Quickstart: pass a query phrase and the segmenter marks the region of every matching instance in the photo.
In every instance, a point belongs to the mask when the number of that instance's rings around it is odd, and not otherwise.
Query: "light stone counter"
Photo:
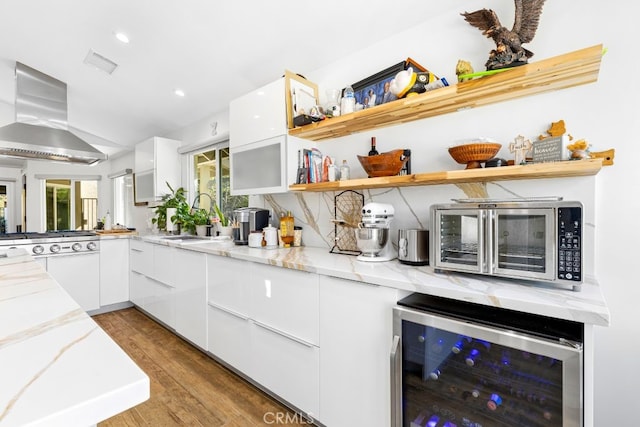
[[[281,249],[252,248],[221,242],[196,240],[183,242],[166,240],[156,235],[131,237],[154,243],[224,256],[362,282],[486,305],[601,326],[609,326],[610,314],[599,285],[593,280],[587,280],[580,292],[555,288],[547,285],[533,282],[508,280],[485,276],[455,273],[436,273],[431,266],[416,267],[402,264],[396,261],[373,263],[357,261],[355,256],[332,254],[325,248],[304,247]]]
[[[78,305],[46,271],[22,249],[0,252],[0,426],[90,426],[149,399],[150,387],[148,377],[127,355]]]

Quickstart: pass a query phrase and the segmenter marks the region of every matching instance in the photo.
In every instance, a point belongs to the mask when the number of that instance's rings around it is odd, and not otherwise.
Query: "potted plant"
[[[215,222],[219,223],[219,229],[220,235],[227,236],[232,236],[232,228],[229,223],[229,218],[224,215],[217,204],[214,203],[214,209],[217,217]]]
[[[197,236],[206,236],[206,229],[210,222],[209,212],[204,209],[193,209],[191,213],[191,221],[195,228]]]
[[[181,224],[185,224],[188,232],[189,227],[188,222],[189,210],[189,206],[186,199],[186,192],[183,187],[179,187],[175,191],[167,181],[167,185],[170,191],[162,196],[160,205],[156,206],[154,212],[156,216],[152,219],[152,223],[157,224],[158,229],[178,234],[179,233]]]

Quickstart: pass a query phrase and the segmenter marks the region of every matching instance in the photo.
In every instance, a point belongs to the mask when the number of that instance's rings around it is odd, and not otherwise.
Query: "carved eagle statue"
[[[491,51],[489,59],[486,64],[487,70],[511,67],[526,64],[529,58],[534,54],[530,51],[523,48],[522,44],[530,42],[535,35],[545,0],[515,0],[515,18],[512,30],[503,27],[498,17],[492,9],[482,9],[474,12],[461,14],[469,24],[480,29],[485,36],[493,39],[496,44],[496,49]]]

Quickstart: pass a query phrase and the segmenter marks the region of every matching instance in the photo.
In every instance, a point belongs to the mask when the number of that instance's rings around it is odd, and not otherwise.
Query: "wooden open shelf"
[[[580,160],[531,164],[525,165],[445,171],[413,174],[409,175],[356,179],[341,181],[306,184],[294,184],[289,186],[290,191],[298,191],[317,192],[383,188],[448,184],[460,184],[474,182],[481,182],[511,180],[588,176],[597,174],[602,167],[602,158]]]
[[[289,130],[290,135],[310,140],[317,141],[345,136],[356,133],[450,113],[465,109],[575,86],[597,82],[603,49],[602,44],[514,68],[504,72],[460,83],[389,103]]]

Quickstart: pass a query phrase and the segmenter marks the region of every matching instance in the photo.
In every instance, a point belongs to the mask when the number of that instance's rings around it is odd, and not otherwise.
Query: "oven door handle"
[[[497,249],[495,246],[495,242],[497,242],[496,210],[488,210],[484,219],[485,223],[485,232],[486,240],[484,248],[485,248],[485,253],[484,260],[485,266],[483,271],[494,275],[497,261]]]
[[[401,370],[400,361],[401,361],[399,353],[400,349],[400,342],[401,338],[397,335],[394,335],[391,348],[390,357],[390,369],[391,391],[390,395],[391,403],[391,427],[399,427],[402,425],[401,410],[400,406],[401,404],[401,376],[400,378]]]

